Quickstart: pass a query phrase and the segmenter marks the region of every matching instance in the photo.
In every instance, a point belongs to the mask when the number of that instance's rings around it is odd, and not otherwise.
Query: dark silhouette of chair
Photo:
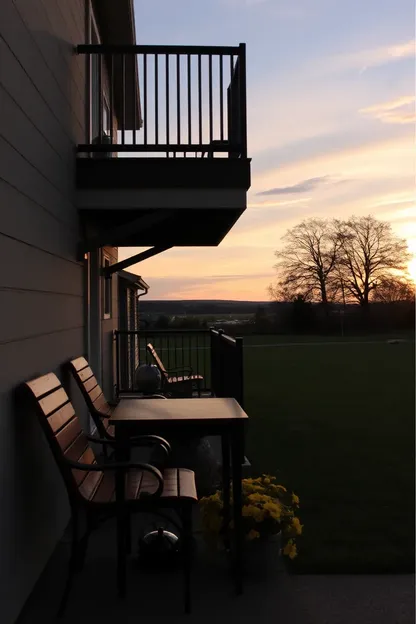
[[[117,403],[107,400],[86,358],[82,357],[78,357],[68,363],[68,367],[76,382],[80,390],[95,424],[100,437],[114,440],[114,427],[110,425],[109,420]],[[136,399],[146,398],[163,399],[167,399],[162,395],[156,394],[144,397],[133,397]]]
[[[182,520],[182,542],[185,578],[185,610],[190,612],[190,571],[192,539],[192,504],[197,501],[194,473],[186,469],[176,468],[160,470],[150,464],[125,462],[119,463],[97,464],[90,440],[114,447],[117,442],[107,439],[98,439],[84,433],[67,394],[55,374],[50,373],[23,384],[22,389],[30,406],[35,410],[66,487],[71,510],[72,530],[71,552],[66,584],[57,615],[64,612],[75,574],[84,564],[89,536],[100,520],[113,516],[118,516],[117,547],[117,562],[118,590],[121,595],[125,595],[126,555],[126,529],[131,513],[138,512],[157,513],[159,509],[174,509]],[[143,436],[140,441],[138,436],[134,444],[145,446],[151,443],[158,443],[167,456],[170,451],[169,442],[157,436]],[[86,530],[82,538],[80,534],[80,516],[86,516]]]
[[[193,371],[191,367],[180,367],[173,369],[166,369],[152,344],[148,343],[146,348],[154,360],[161,374],[162,382],[162,392],[165,392],[174,396],[192,396],[194,384],[196,385],[198,394],[199,397],[201,393],[201,382],[203,381],[203,377],[198,374],[193,374]]]

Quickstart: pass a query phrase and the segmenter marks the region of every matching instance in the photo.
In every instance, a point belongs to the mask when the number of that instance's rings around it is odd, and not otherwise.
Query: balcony
[[[192,367],[192,373],[204,376],[200,389],[204,396],[233,397],[243,406],[244,399],[243,356],[243,338],[231,338],[220,330],[161,330],[115,331],[114,335],[116,355],[116,392],[117,398],[137,391],[134,380],[137,367],[142,364],[154,364],[145,347],[150,342],[155,348],[166,369],[176,369],[184,367]]]
[[[247,156],[245,44],[236,47],[80,45],[77,52],[85,56],[90,79],[89,142],[79,145],[76,171],[77,203],[85,228],[85,251],[104,245],[123,246],[154,246],[166,248],[176,245],[218,245],[246,208],[246,193],[250,185],[250,160]]]

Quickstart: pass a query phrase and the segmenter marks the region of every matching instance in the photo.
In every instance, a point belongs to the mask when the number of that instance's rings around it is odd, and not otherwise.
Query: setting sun
[[[416,257],[409,262],[409,273],[412,280],[412,281],[416,283]]]

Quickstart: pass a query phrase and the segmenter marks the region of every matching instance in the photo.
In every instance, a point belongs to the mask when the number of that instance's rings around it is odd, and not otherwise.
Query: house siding
[[[0,351],[2,358],[0,378],[0,562],[1,624],[14,622],[68,521],[68,509],[66,494],[48,448],[34,416],[20,410],[13,391],[24,381],[52,370],[62,378],[62,363],[85,352],[84,268],[77,256],[80,228],[77,211],[73,202],[75,171],[75,145],[86,138],[85,59],[74,54],[74,46],[85,41],[85,0],[1,0],[0,5],[0,248],[0,305],[2,322],[0,326]],[[76,408],[81,407],[79,397],[74,393]]]

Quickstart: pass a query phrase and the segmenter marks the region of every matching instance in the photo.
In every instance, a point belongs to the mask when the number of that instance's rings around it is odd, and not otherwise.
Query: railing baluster
[[[198,334],[197,332],[195,336],[196,340],[196,369],[195,373],[198,374],[200,374],[199,369],[199,347]]]
[[[98,103],[99,101],[98,108],[98,143],[100,144],[102,143],[103,123],[103,100],[102,77],[102,57],[101,53],[96,55],[98,70]]]
[[[124,146],[125,142],[125,102],[126,88],[125,65],[125,54],[122,54],[122,143]]]
[[[132,97],[133,117],[133,144],[136,145],[136,141],[137,119],[137,81],[135,56],[133,56],[132,70],[133,74],[133,93]]]
[[[209,58],[209,140],[211,144],[213,140],[213,95],[212,72],[212,56],[210,53]],[[213,151],[212,154],[213,156]]]
[[[180,93],[180,55],[177,53],[176,57],[177,91],[177,145],[181,144],[181,127],[180,118],[181,114]]]
[[[169,54],[165,55],[166,89],[166,142],[169,147],[170,141],[170,110],[169,87]],[[167,151],[167,157],[169,157],[169,151]]]
[[[159,135],[159,131],[158,112],[159,108],[158,91],[158,55],[157,52],[154,56],[155,58],[154,62],[155,62],[154,72],[155,76],[155,144],[158,145],[159,141],[158,139]]]
[[[191,90],[191,56],[189,53],[187,56],[187,76],[188,98],[188,143],[192,145],[192,122],[191,107],[192,103]]]
[[[109,88],[110,94],[109,92],[110,100],[110,129],[111,143],[115,142],[113,136],[113,129],[114,107],[114,56],[112,53],[111,57],[110,80]]]
[[[242,158],[247,158],[247,121],[246,98],[246,44],[240,44],[239,59],[239,101],[240,133],[241,155]]]
[[[148,132],[147,119],[147,55],[146,52],[143,56],[143,100],[144,134],[144,144],[147,145]]]
[[[222,53],[219,57],[219,68],[220,90],[220,137],[221,141],[224,141],[224,113],[223,106],[224,102],[223,85],[223,57]]]
[[[202,77],[201,58],[201,54],[198,54],[198,101],[199,123],[199,143],[201,144],[203,143],[202,120]]]

